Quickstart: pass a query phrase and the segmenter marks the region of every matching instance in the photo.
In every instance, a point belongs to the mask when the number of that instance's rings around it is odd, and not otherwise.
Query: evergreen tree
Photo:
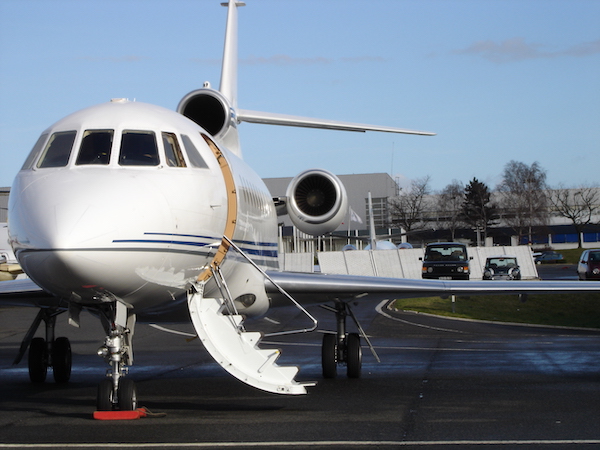
[[[478,245],[482,244],[479,237],[482,230],[484,242],[487,236],[487,228],[494,223],[497,213],[497,209],[490,201],[491,194],[489,189],[485,183],[480,182],[477,178],[473,178],[465,188],[465,196],[462,208],[462,217],[463,221],[475,229],[478,237]]]

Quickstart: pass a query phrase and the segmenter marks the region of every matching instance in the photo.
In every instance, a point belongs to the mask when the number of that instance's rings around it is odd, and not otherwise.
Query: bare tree
[[[548,199],[546,181],[546,171],[542,169],[538,162],[534,162],[531,166],[512,160],[504,166],[503,180],[497,188],[500,195],[499,205],[504,212],[504,219],[507,224],[514,229],[518,236],[520,242],[522,236],[527,235],[530,243],[532,241],[533,227],[547,223],[548,213]]]
[[[412,181],[409,190],[406,191],[402,190],[398,196],[390,200],[390,211],[393,225],[400,226],[406,232],[416,231],[425,228],[428,221],[425,216],[426,206],[426,196],[430,194],[429,182],[431,177],[427,176],[426,177],[418,179]]]
[[[454,180],[442,190],[437,198],[437,208],[440,219],[446,228],[450,230],[451,236],[451,240],[455,241],[455,234],[456,230],[463,222],[461,218],[462,208],[464,201],[465,187],[460,181]]]
[[[558,189],[552,190],[549,198],[555,213],[570,220],[573,224],[578,236],[578,242],[579,248],[582,248],[582,233],[587,225],[593,223],[593,219],[596,214],[600,214],[600,191],[599,187],[582,186],[578,188],[570,189],[566,189],[563,185],[559,185]]]

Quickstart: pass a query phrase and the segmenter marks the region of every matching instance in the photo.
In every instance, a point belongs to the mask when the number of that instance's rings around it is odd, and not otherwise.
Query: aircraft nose
[[[10,216],[11,236],[17,247],[32,249],[108,248],[114,239],[137,236],[144,224],[151,223],[158,227],[170,222],[171,216],[163,195],[151,184],[135,178],[111,177],[106,169],[91,169],[82,172],[62,170],[40,177],[38,173],[34,180],[24,177],[13,185]]]
[[[129,239],[133,242],[146,232],[149,225],[162,229],[170,226],[171,214],[165,199],[159,188],[144,180],[124,176],[112,177],[105,167],[100,174],[96,174],[94,169],[82,171],[64,171],[33,176],[26,174],[13,184],[10,211],[11,237],[17,258],[25,271],[36,282],[54,294],[68,298],[74,293],[81,296],[95,296],[100,286],[102,291],[125,295],[136,290],[142,283],[135,275],[135,271],[146,266],[161,268],[166,254],[157,251],[153,256],[146,252],[131,254],[122,251],[122,245],[115,242],[121,239]]]

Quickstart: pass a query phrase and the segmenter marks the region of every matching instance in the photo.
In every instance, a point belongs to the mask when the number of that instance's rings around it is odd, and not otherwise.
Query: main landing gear
[[[13,364],[18,364],[29,347],[28,362],[29,376],[31,381],[35,383],[42,383],[46,380],[48,368],[52,367],[54,379],[56,383],[65,383],[69,381],[71,373],[72,361],[72,356],[70,344],[68,338],[64,337],[55,338],[55,331],[56,317],[64,311],[57,308],[41,308],[21,344],[20,350]],[[42,321],[45,323],[45,338],[39,337],[33,337]]]
[[[362,359],[361,340],[358,333],[346,333],[346,316],[351,315],[364,337],[364,332],[356,320],[348,304],[341,302],[336,302],[335,307],[324,306],[324,308],[335,313],[337,321],[337,332],[334,334],[326,334],[323,336],[322,349],[322,372],[324,378],[335,378],[337,375],[337,364],[345,364],[347,369],[347,376],[350,378],[360,378],[362,365]]]
[[[117,301],[101,312],[101,319],[107,334],[104,345],[99,348],[98,355],[103,357],[110,367],[107,371],[107,378],[101,381],[97,390],[97,411],[128,410],[137,410],[137,389],[133,380],[124,377],[128,372],[128,368],[133,362],[132,340],[135,323],[135,315],[127,313],[126,306]]]

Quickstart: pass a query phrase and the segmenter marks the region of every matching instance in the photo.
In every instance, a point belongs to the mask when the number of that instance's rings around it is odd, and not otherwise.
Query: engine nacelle
[[[348,200],[345,188],[341,182],[334,174],[322,169],[312,169],[299,174],[289,184],[286,194],[287,199],[286,208],[291,220],[296,227],[303,232],[316,236],[334,231],[343,221],[348,213]]]
[[[191,92],[184,96],[177,107],[177,112],[187,117],[202,127],[213,136],[217,136],[229,127],[231,120],[232,110],[226,98],[218,91],[208,88],[203,88]]]
[[[207,87],[190,92],[184,96],[177,107],[177,112],[185,116],[193,121],[204,129],[220,143],[224,145],[239,156],[241,156],[237,131],[237,118],[234,110],[231,106],[228,101],[220,92]]]

